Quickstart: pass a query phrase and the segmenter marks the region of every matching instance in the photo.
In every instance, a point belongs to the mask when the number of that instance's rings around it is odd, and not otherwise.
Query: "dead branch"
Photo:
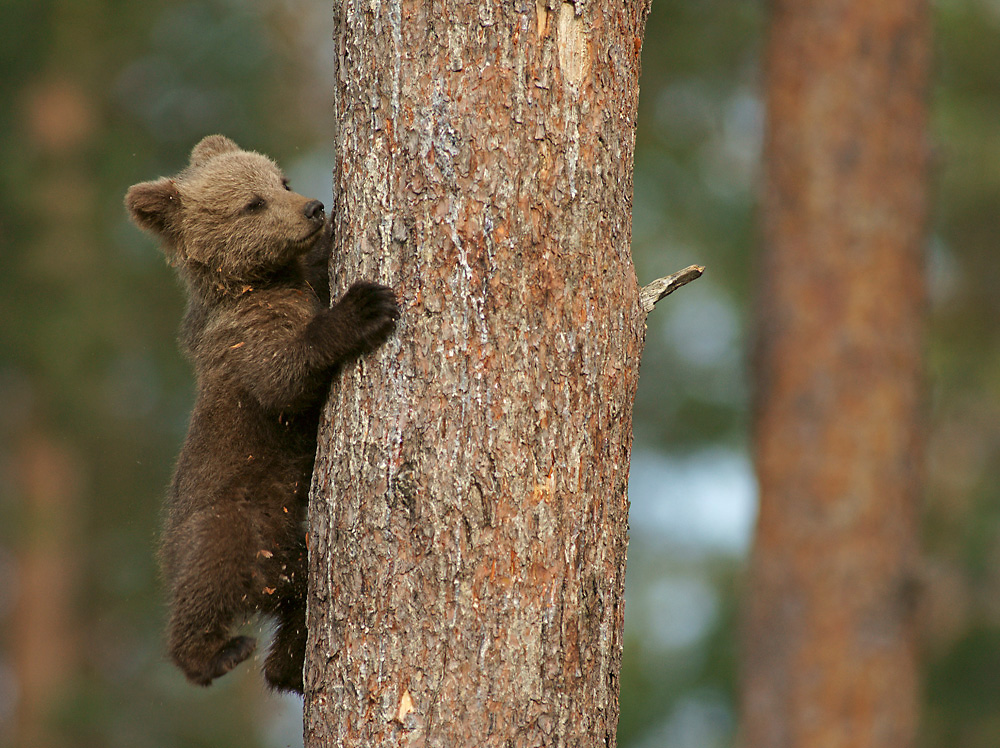
[[[655,304],[678,288],[698,278],[703,274],[705,267],[698,265],[692,265],[682,270],[656,280],[642,287],[640,294],[640,298],[643,308],[647,313],[652,310]]]

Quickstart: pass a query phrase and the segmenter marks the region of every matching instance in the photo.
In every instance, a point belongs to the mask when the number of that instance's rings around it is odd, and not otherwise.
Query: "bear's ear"
[[[203,164],[212,157],[223,153],[240,150],[239,146],[230,139],[222,135],[211,135],[204,138],[193,148],[190,159],[191,166],[199,166]]]
[[[141,228],[168,239],[173,233],[175,225],[174,219],[181,209],[181,197],[173,180],[166,178],[134,185],[126,193],[125,204],[133,221]]]

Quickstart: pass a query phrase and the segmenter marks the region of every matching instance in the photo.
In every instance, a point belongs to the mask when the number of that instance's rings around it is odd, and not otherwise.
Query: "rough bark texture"
[[[742,741],[747,748],[868,746],[903,747],[914,745],[918,697],[913,603],[918,550],[922,425],[923,248],[926,208],[926,96],[929,46],[927,9],[924,0],[814,0],[775,3],[767,58],[769,127],[765,154],[764,247],[759,310],[758,386],[755,431],[761,505],[746,612]]]
[[[381,351],[348,370],[335,386],[323,421],[311,509],[309,641],[306,670],[306,741],[308,746],[614,746],[617,725],[631,420],[645,318],[630,255],[633,143],[645,3],[481,3],[451,0],[441,3],[395,2],[337,5],[335,15],[338,52],[334,286],[341,292],[358,276],[380,280],[398,288],[403,314],[396,336]]]

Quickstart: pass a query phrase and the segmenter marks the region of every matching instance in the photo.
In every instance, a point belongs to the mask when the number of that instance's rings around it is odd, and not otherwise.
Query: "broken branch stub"
[[[682,286],[698,278],[703,274],[705,267],[698,265],[692,265],[680,271],[658,279],[644,286],[640,291],[640,300],[645,313],[649,313],[660,300]]]

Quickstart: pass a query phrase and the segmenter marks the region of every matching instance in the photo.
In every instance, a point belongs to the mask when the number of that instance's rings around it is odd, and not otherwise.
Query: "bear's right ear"
[[[235,142],[223,135],[211,135],[202,139],[193,149],[190,158],[190,164],[193,166],[199,166],[205,163],[212,157],[223,153],[241,150]]]
[[[165,177],[157,180],[133,185],[126,194],[125,204],[134,223],[141,228],[165,238],[170,238],[175,228],[175,216],[179,213],[181,206],[181,197],[173,180]]]

